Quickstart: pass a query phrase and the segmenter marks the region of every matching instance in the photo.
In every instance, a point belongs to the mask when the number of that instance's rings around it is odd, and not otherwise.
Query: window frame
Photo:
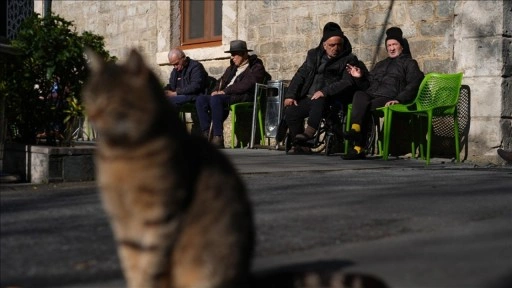
[[[190,24],[190,19],[187,17],[191,1],[199,1],[197,0],[180,0],[181,23],[180,32],[180,37],[181,47],[187,49],[191,48],[210,47],[222,45],[222,35],[214,36],[213,35],[215,27],[214,28],[215,20],[215,0],[202,0],[204,4],[204,11],[203,9],[204,17],[204,33],[202,38],[189,39],[185,36],[188,35]]]

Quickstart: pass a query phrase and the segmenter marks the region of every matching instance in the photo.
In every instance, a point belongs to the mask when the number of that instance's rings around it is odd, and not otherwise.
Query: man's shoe
[[[297,146],[293,146],[287,153],[287,154],[292,155],[309,155],[313,153],[309,147]]]
[[[212,145],[219,149],[223,149],[224,147],[224,141],[223,136],[213,136],[213,137],[211,141]]]
[[[503,159],[509,162],[512,162],[512,151],[506,151],[500,148],[497,151],[498,155]]]
[[[357,150],[353,149],[351,149],[346,155],[340,156],[345,160],[356,160],[365,159],[365,155],[363,151],[362,151],[358,153]]]
[[[305,142],[314,138],[316,131],[317,130],[309,126],[307,126],[304,132],[305,133],[298,134],[295,136],[295,140],[299,142]]]
[[[309,136],[304,133],[300,134],[298,134],[295,136],[295,140],[298,142],[305,142],[310,140],[314,138],[314,134],[313,136]]]

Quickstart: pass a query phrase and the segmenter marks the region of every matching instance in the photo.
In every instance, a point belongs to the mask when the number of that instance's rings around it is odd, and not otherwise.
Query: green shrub
[[[27,144],[35,144],[38,137],[44,136],[46,144],[53,145],[69,146],[71,142],[71,136],[79,117],[83,117],[83,108],[81,104],[79,95],[88,74],[87,61],[84,52],[84,47],[89,47],[108,61],[116,61],[115,57],[111,57],[105,49],[103,37],[86,31],[79,35],[72,23],[56,15],[41,18],[39,14],[35,13],[23,21],[16,39],[12,40],[12,46],[20,50],[22,54],[10,60],[7,69],[3,69],[2,76],[6,97],[5,110],[8,127],[8,136],[12,141]],[[52,88],[57,88],[56,93],[52,93]]]

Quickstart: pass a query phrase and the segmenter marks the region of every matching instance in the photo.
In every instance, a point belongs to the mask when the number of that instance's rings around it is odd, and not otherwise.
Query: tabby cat
[[[96,179],[99,186],[103,206],[109,217],[117,245],[122,268],[128,287],[134,288],[151,287],[246,287],[254,243],[254,228],[250,203],[243,183],[234,168],[223,154],[201,138],[190,135],[167,99],[157,78],[144,62],[142,56],[133,49],[124,65],[106,63],[93,53],[87,53],[90,60],[91,76],[83,92],[83,99],[88,117],[99,134],[95,158],[96,164]]]
[[[243,183],[232,165],[226,157],[203,139],[189,135],[174,109],[166,98],[159,82],[137,51],[132,50],[126,62],[122,65],[106,63],[93,53],[88,53],[92,74],[82,94],[87,114],[99,134],[95,159],[96,163],[96,180],[99,186],[103,205],[109,217],[117,245],[123,271],[128,287],[137,288],[170,287],[174,288],[245,287],[263,288],[312,287],[339,287],[382,288],[388,287],[379,279],[368,275],[354,273],[343,273],[338,264],[328,265],[315,263],[312,267],[286,267],[251,275],[250,270],[254,246],[254,227],[250,203]]]

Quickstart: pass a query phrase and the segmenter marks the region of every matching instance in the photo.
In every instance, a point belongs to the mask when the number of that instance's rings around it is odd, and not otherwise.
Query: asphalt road
[[[357,271],[377,275],[391,287],[477,287],[512,288],[512,166],[483,166],[451,163],[448,159],[434,159],[432,165],[425,167],[422,161],[406,159],[388,161],[376,160],[344,161],[335,156],[288,156],[279,151],[238,149],[225,151],[234,162],[247,184],[253,204],[257,229],[257,246],[253,271],[258,272],[296,265],[308,265],[319,268],[333,263],[349,271]],[[110,229],[104,214],[93,182],[38,185],[19,184],[2,186],[0,194],[0,287],[123,287],[123,282]]]

